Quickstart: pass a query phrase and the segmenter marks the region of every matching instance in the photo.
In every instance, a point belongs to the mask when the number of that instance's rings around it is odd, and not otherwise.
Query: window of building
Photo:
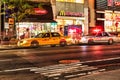
[[[96,18],[104,18],[104,16],[105,18],[104,13],[96,13]]]

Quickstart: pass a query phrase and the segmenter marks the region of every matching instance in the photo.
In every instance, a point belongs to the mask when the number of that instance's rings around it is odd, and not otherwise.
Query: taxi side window
[[[43,37],[43,33],[41,33],[37,35],[36,34],[35,38],[42,38]]]
[[[49,33],[45,33],[43,36],[43,38],[47,38],[51,36],[50,35]]]
[[[60,34],[58,33],[51,33],[52,37],[60,37]]]

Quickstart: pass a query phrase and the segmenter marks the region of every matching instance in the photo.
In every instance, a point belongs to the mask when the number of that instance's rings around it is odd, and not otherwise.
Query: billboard
[[[113,0],[107,0],[107,6],[113,6]]]

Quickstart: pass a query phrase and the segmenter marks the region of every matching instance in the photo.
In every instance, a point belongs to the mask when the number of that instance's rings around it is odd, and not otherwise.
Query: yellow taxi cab
[[[36,47],[44,45],[51,45],[52,47],[57,45],[64,46],[72,44],[72,42],[71,38],[67,36],[63,36],[57,32],[49,32],[45,33],[40,33],[34,37],[33,38],[29,38],[23,39],[19,41],[18,41],[17,45],[23,47]]]

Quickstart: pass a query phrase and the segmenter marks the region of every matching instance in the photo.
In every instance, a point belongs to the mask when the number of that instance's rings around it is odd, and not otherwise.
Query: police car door
[[[107,32],[103,32],[102,35],[102,41],[104,42],[108,42],[109,36]]]
[[[98,43],[101,42],[102,42],[102,33],[97,33],[96,37],[94,38],[94,42]]]

